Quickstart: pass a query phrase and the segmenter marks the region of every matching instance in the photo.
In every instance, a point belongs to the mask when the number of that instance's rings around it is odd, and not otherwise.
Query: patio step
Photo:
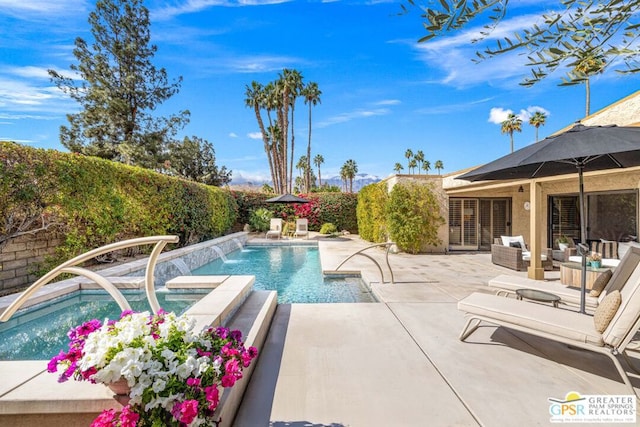
[[[231,276],[225,275],[207,275],[203,276],[195,275],[189,276],[178,276],[165,282],[165,286],[169,289],[192,289],[215,288]]]

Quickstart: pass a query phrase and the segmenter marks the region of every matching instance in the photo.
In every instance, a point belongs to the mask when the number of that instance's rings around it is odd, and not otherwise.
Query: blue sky
[[[218,164],[233,170],[233,177],[257,181],[268,178],[268,168],[254,113],[244,105],[245,86],[255,80],[264,84],[276,79],[283,68],[298,69],[306,82],[315,81],[322,92],[321,103],[313,109],[312,155],[319,153],[325,158],[322,177],[336,175],[346,159],[355,159],[360,172],[384,177],[392,173],[396,161],[406,166],[405,149],[422,150],[431,164],[441,159],[447,173],[494,160],[510,151],[508,135],[500,134],[500,123],[508,111],[525,114],[541,109],[549,114],[546,125],[539,130],[541,139],[585,116],[585,91],[583,86],[559,87],[560,73],[529,89],[517,85],[529,72],[523,65],[527,59],[517,55],[504,56],[478,64],[470,62],[477,47],[470,43],[479,29],[471,27],[447,38],[424,44],[416,43],[424,34],[418,13],[399,16],[401,1],[295,0],[147,0],[145,4],[151,12],[153,43],[159,46],[153,64],[166,68],[170,77],[183,76],[182,90],[158,110],[166,114],[185,109],[191,110],[191,121],[180,134],[205,138],[214,145]],[[77,105],[68,99],[50,82],[46,70],[52,68],[64,73],[75,60],[72,53],[74,39],[79,36],[91,40],[87,18],[95,2],[80,0],[0,0],[0,140],[11,140],[36,147],[60,149],[59,127],[67,123],[65,115],[77,111]],[[640,89],[640,77],[623,77],[612,71],[592,79],[592,113]],[[498,35],[507,35],[518,29],[527,28],[546,10],[559,2],[523,0],[513,3]],[[307,137],[307,106],[300,101],[296,110],[296,159],[305,153]],[[522,132],[514,135],[516,149],[534,142],[534,128],[524,123]]]

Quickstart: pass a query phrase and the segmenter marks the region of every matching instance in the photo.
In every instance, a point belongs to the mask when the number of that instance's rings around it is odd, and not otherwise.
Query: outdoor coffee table
[[[526,299],[539,302],[552,303],[554,307],[558,308],[558,303],[561,298],[554,294],[547,292],[531,289],[516,289],[516,298],[519,300]]]
[[[569,262],[560,264],[560,282],[565,285],[572,287],[581,288],[582,268],[581,263]],[[601,275],[612,268],[605,267],[595,268],[587,265],[586,271],[587,271],[585,283],[587,290],[591,289],[593,284],[600,275]]]

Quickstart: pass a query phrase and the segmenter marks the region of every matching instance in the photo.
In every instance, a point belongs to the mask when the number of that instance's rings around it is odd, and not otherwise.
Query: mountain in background
[[[381,181],[381,178],[375,175],[360,173],[355,176],[353,180],[353,192],[358,192],[362,188],[367,185]],[[331,186],[333,185],[338,187],[342,189],[344,184],[342,180],[339,175],[337,175],[332,177],[326,178],[323,177],[322,182],[323,185],[327,184]],[[349,185],[347,181],[347,190]]]
[[[233,176],[230,186],[237,189],[241,189],[249,191],[259,191],[264,184],[271,184],[271,181],[265,181],[251,180],[247,179],[242,176]],[[362,188],[367,185],[381,181],[381,178],[378,176],[364,173],[360,173],[355,176],[353,180],[353,191],[357,192]],[[343,185],[342,179],[338,175],[327,178],[323,177],[322,182],[323,185],[336,186],[342,189]]]

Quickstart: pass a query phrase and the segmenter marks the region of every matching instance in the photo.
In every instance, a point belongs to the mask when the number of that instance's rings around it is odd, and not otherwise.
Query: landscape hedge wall
[[[79,254],[111,242],[142,236],[168,234],[179,235],[181,246],[223,235],[229,231],[236,220],[237,209],[234,198],[225,190],[163,175],[149,170],[125,165],[98,158],[49,150],[36,149],[9,142],[0,142],[0,219],[0,239],[16,232],[24,221],[34,220],[30,229],[47,227],[61,231],[65,238],[47,264],[57,264]]]
[[[238,212],[237,216],[240,227],[249,223],[250,213],[260,208],[265,208],[272,212],[274,217],[286,219],[296,217],[309,219],[309,230],[314,231],[319,231],[321,226],[326,223],[333,223],[339,231],[348,231],[352,233],[357,233],[358,227],[356,212],[356,207],[358,203],[358,194],[333,192],[321,193],[297,194],[310,203],[289,205],[285,204],[272,204],[264,202],[275,195],[253,192],[231,191],[238,207]]]

